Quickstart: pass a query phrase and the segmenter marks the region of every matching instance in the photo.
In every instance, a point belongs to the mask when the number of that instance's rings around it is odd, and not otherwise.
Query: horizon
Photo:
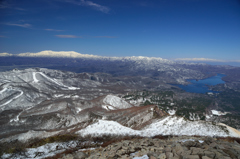
[[[145,0],[137,1],[116,0],[114,1],[102,0],[98,1],[94,0],[50,0],[46,1],[38,0],[24,0],[20,2],[16,0],[4,0],[0,2],[0,52],[7,52],[13,54],[29,52],[39,52],[43,50],[53,50],[57,51],[74,50],[81,53],[112,57],[113,56],[133,56],[160,57],[166,59],[183,59],[187,60],[192,59],[204,59],[208,62],[211,61],[215,62],[240,60],[240,4],[238,0],[209,0],[199,0],[195,1],[191,0],[155,0],[149,1]]]
[[[69,58],[67,57],[74,58],[82,58],[80,57],[76,57],[76,53],[77,54],[88,57],[88,58],[92,57],[107,58],[121,58],[134,57],[153,58],[157,58],[165,60],[173,61],[178,62],[197,63],[203,63],[213,65],[227,65],[240,67],[240,60],[223,60],[217,59],[199,58],[181,58],[171,59],[167,59],[160,57],[142,56],[102,56],[91,54],[85,54],[74,51],[58,51],[46,50],[42,51],[33,53],[29,52],[16,54],[6,53],[8,52],[0,53],[0,57],[14,56],[23,57],[61,57],[59,56],[60,54],[58,53],[62,53],[62,57]],[[70,54],[73,53],[74,53],[75,57],[72,55]],[[37,54],[37,56],[33,55],[36,54]]]

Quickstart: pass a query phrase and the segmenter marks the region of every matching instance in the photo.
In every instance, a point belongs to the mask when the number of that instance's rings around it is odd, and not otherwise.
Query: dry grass
[[[47,138],[39,139],[35,139],[28,141],[27,147],[30,148],[34,148],[44,145],[48,143],[59,142],[65,142],[73,140],[77,140],[79,137],[77,135],[73,134],[66,134],[64,135],[60,135],[52,136]]]
[[[218,141],[219,140],[230,142],[234,142],[235,141],[240,144],[240,138],[228,137],[217,137]]]

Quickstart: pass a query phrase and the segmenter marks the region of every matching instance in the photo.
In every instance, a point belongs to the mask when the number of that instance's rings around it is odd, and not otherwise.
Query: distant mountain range
[[[14,54],[4,53],[0,53],[0,57],[8,56],[25,57],[56,57],[73,58],[81,58],[92,59],[96,59],[101,60],[99,59],[106,60],[155,60],[163,62],[172,62],[172,61],[165,59],[163,59],[159,57],[146,57],[140,56],[122,57],[109,57],[93,55],[88,54],[84,54],[78,53],[74,51],[61,51],[57,52],[57,51],[46,50],[36,53],[26,53]]]
[[[203,58],[179,58],[171,60],[164,59],[159,57],[149,57],[139,56],[119,57],[112,57],[102,56],[87,54],[83,54],[73,51],[58,51],[46,50],[44,51],[43,51],[35,53],[29,53],[31,52],[16,54],[4,53],[0,53],[0,57],[8,57],[12,56],[19,57],[50,57],[55,58],[53,57],[76,58],[91,59],[106,60],[136,60],[155,60],[163,62],[172,62],[183,63],[205,63],[213,65],[223,65],[240,66],[240,60],[222,60]]]
[[[63,52],[43,51],[38,53],[26,53],[15,55],[4,53],[0,54],[0,143],[15,141],[24,141],[58,135],[72,134],[83,137],[87,136],[118,135],[122,136],[127,135],[134,135],[148,137],[152,137],[156,135],[184,135],[236,137],[240,138],[240,132],[235,129],[240,129],[240,67],[236,67],[224,65],[219,65],[215,66],[206,64],[200,64],[180,62],[176,62],[160,58],[148,57],[106,57],[91,55],[80,54],[75,52]],[[222,74],[226,75],[221,79],[226,83],[206,87],[220,93],[207,93],[203,94],[186,92],[179,88],[176,84],[188,85],[190,79],[198,80],[217,75]]]

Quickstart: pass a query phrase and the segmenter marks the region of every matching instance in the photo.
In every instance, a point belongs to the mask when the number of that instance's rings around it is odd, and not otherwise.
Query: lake
[[[186,80],[192,83],[188,85],[175,85],[177,86],[186,91],[186,92],[197,93],[203,93],[203,94],[208,92],[217,93],[218,93],[218,92],[210,90],[209,91],[208,85],[212,86],[214,85],[226,83],[222,80],[222,77],[227,76],[223,74],[218,74],[215,76],[200,80],[194,80],[192,79]]]

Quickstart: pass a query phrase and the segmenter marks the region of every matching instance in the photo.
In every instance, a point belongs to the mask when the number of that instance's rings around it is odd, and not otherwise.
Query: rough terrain
[[[65,154],[60,158],[65,159],[77,159],[81,158],[96,159],[107,159],[105,158],[113,159],[117,158],[128,159],[163,159],[240,159],[240,144],[236,141],[232,140],[232,142],[226,141],[226,140],[207,137],[206,138],[200,137],[188,137],[184,136],[182,137],[174,137],[166,139],[152,138],[145,138],[128,140],[124,140],[120,142],[113,143],[105,147],[101,147],[97,149],[90,151],[81,152],[77,151],[73,153],[69,154]]]

